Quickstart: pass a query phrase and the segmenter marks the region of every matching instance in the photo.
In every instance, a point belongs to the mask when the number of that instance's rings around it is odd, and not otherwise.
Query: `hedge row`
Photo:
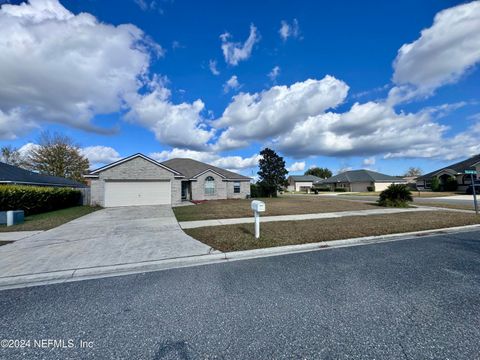
[[[80,191],[74,189],[68,188],[40,187],[15,185],[0,185],[0,211],[15,210],[24,210],[26,215],[34,214],[51,211],[78,205],[80,203],[81,195]]]

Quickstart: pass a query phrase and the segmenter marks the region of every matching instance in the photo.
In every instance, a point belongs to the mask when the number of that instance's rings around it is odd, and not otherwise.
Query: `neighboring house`
[[[401,178],[388,175],[368,170],[350,170],[331,177],[314,183],[318,187],[329,187],[332,191],[338,188],[343,188],[347,191],[352,192],[367,192],[369,187],[373,187],[374,191],[382,191],[392,184],[407,184],[406,180]]]
[[[314,182],[319,181],[324,179],[321,178],[316,176],[310,175],[292,175],[287,178],[288,187],[287,185],[287,190],[290,191],[309,191],[311,187],[312,187]]]
[[[430,188],[431,181],[433,177],[437,177],[442,188],[446,183],[450,177],[456,180],[458,186],[458,190],[463,191],[471,184],[471,175],[467,175],[463,172],[468,169],[476,169],[478,174],[480,170],[480,154],[460,162],[458,162],[418,177],[416,181],[417,188],[431,189]],[[476,175],[473,176],[476,180]]]
[[[0,184],[11,184],[33,186],[67,187],[78,188],[88,187],[86,185],[72,180],[61,177],[46,175],[41,174],[20,168],[19,167],[0,162]]]
[[[144,155],[139,153],[92,171],[84,177],[91,179],[91,205],[99,205],[104,207],[165,204],[177,204],[185,200],[208,200],[245,198],[250,195],[250,178],[236,173],[194,160],[177,158],[162,162],[158,162]]]

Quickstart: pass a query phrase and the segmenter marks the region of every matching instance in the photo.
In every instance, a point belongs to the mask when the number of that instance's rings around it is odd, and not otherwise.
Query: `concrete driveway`
[[[211,248],[185,234],[180,228],[171,208],[167,206],[141,206],[137,207],[123,207],[103,209],[72,221],[58,227],[0,247],[0,283],[7,278],[18,276],[42,274],[100,267],[104,267],[209,254]]]

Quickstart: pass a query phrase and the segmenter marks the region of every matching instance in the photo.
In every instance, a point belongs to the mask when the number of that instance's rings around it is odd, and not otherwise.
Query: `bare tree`
[[[39,146],[32,149],[28,155],[29,164],[32,169],[41,173],[55,176],[59,176],[81,182],[85,181],[82,175],[88,171],[89,167],[89,161],[80,152],[79,146],[69,137],[65,135],[57,133],[51,134],[48,132],[43,132],[38,141]]]
[[[0,161],[10,165],[23,167],[21,166],[24,164],[24,160],[17,148],[14,147],[10,145],[6,146],[1,147],[0,152]]]
[[[420,168],[416,167],[410,167],[407,171],[404,176],[409,177],[417,177],[421,175],[422,175],[423,171]]]

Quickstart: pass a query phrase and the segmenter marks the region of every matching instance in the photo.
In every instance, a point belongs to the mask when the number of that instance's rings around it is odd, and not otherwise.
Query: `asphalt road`
[[[216,358],[393,359],[480,359],[480,232],[470,232],[385,243],[194,267],[143,274],[5,291],[0,292],[0,339],[31,340],[30,347],[0,349],[1,359],[193,359]],[[74,348],[48,348],[47,344],[38,343],[40,339],[73,341]],[[87,345],[80,349],[80,339]]]

